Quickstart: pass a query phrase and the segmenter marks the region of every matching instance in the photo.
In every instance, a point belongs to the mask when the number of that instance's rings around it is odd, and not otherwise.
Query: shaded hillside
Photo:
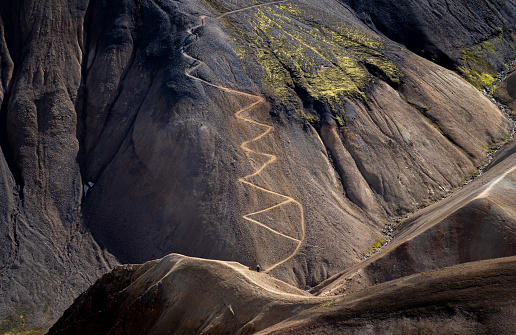
[[[352,292],[384,282],[421,272],[432,270],[461,263],[516,255],[516,223],[514,213],[516,188],[514,183],[516,168],[516,154],[513,153],[500,161],[495,160],[495,165],[473,182],[451,196],[416,213],[402,223],[395,234],[393,242],[369,259],[322,283],[312,291],[318,295],[333,295]],[[514,152],[514,142],[507,148],[507,152]]]
[[[486,161],[486,153],[507,138],[512,125],[492,102],[456,74],[418,56],[369,27],[353,7],[334,0],[272,1],[188,1],[134,0],[10,1],[0,3],[0,147],[0,220],[1,266],[0,331],[21,330],[51,323],[78,294],[99,275],[119,263],[141,263],[176,252],[190,256],[237,262],[253,267],[259,264],[272,276],[305,290],[359,262],[366,251],[382,238],[381,231],[391,216],[404,215],[440,198],[474,174],[476,168]],[[498,54],[493,55],[493,70],[509,57],[510,34],[505,34]],[[512,1],[496,16],[509,31]],[[456,42],[473,47],[478,39],[458,34]],[[476,20],[486,12],[479,6],[469,19]],[[418,22],[425,32],[431,28]]]
[[[258,273],[237,263],[195,259],[176,254],[172,254],[160,260],[143,264],[118,267],[98,280],[89,290],[81,295],[49,332],[49,334],[189,334],[230,334],[252,334],[301,311],[314,306],[328,299],[313,298],[308,293],[288,285],[263,273]]]
[[[341,0],[355,10],[358,16],[371,27],[392,39],[403,44],[412,51],[451,69],[456,69],[462,74],[473,84],[479,87],[490,85],[498,72],[504,68],[504,61],[514,57],[514,51],[513,46],[516,40],[516,3],[512,1],[456,0],[457,1],[435,0],[423,2],[414,1],[350,0]]]
[[[511,334],[516,324],[514,319],[516,294],[512,286],[516,276],[516,261],[515,257],[471,263],[407,277],[332,300],[314,297],[261,273],[257,273],[237,263],[195,259],[177,255],[170,255],[160,260],[138,265],[120,267],[103,276],[86,292],[82,294],[51,329],[49,334],[241,334],[319,334],[337,333],[342,334],[370,333],[375,334],[421,333],[438,334]]]
[[[512,334],[516,325],[514,317],[516,296],[512,284],[516,276],[515,257],[466,264],[411,276],[377,286],[336,300],[332,303],[323,305],[306,311],[277,325],[257,334],[326,334],[330,333],[349,334],[491,334]]]

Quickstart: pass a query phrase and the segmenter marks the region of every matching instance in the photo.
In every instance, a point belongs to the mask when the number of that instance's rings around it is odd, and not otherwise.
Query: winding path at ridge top
[[[268,272],[288,261],[296,255],[300,249],[306,238],[306,230],[304,208],[301,203],[289,196],[275,192],[271,190],[252,183],[248,179],[258,175],[268,166],[277,160],[277,156],[253,150],[248,147],[250,143],[258,141],[267,135],[272,131],[273,127],[267,124],[256,121],[245,117],[242,114],[252,109],[260,103],[265,103],[265,99],[260,96],[232,89],[211,83],[203,79],[194,76],[190,74],[205,63],[199,59],[190,56],[185,50],[183,54],[186,58],[190,59],[198,63],[194,66],[184,71],[186,76],[212,87],[217,88],[228,93],[246,96],[254,101],[247,106],[235,112],[235,116],[239,119],[247,122],[264,129],[261,134],[250,140],[243,142],[240,146],[250,161],[250,154],[259,155],[267,158],[267,161],[260,166],[256,171],[239,179],[240,182],[261,191],[284,199],[284,201],[265,209],[244,215],[243,218],[248,221],[286,239],[297,242],[297,246],[290,256],[268,267],[264,272]],[[301,239],[294,238],[273,229],[259,221],[251,218],[251,216],[267,212],[290,203],[294,203],[298,208],[300,212],[300,217]],[[220,19],[228,15],[244,11],[263,6],[272,5],[286,2],[291,0],[283,0],[259,4],[232,11],[226,12],[214,18]],[[186,31],[192,35],[194,30],[204,25],[201,24],[190,28]],[[203,23],[206,16],[199,16]],[[254,169],[256,167],[251,163]],[[187,45],[195,43],[195,41]]]

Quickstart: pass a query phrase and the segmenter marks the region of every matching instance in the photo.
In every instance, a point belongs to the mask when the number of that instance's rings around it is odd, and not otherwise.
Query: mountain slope
[[[338,4],[331,15],[313,2],[294,4],[281,2],[259,7],[243,2],[226,9],[221,3],[204,4],[192,2],[175,10],[150,3],[143,5],[137,17],[143,26],[152,19],[163,24],[154,25],[152,32],[143,30],[138,43],[125,39],[110,41],[111,35],[91,35],[90,45],[108,46],[103,49],[96,46],[90,70],[93,78],[98,61],[111,57],[107,53],[122,53],[127,60],[133,42],[144,51],[135,54],[134,62],[155,70],[141,76],[139,66],[129,65],[124,73],[124,92],[110,94],[116,101],[88,114],[85,121],[85,176],[95,185],[85,200],[84,206],[90,226],[96,237],[123,262],[138,262],[159,257],[170,250],[200,257],[242,261],[246,265],[262,264],[266,269],[300,251],[275,274],[302,287],[318,282],[330,273],[356,262],[376,237],[388,215],[405,213],[438,198],[467,178],[485,158],[486,148],[508,136],[509,124],[497,108],[478,92],[455,75],[406,51],[401,47],[377,36]],[[146,98],[139,98],[139,87],[128,93],[134,78],[153,88]],[[85,88],[92,102],[98,103],[96,86],[111,86],[93,79],[94,86]],[[99,11],[98,20],[123,17],[128,14]],[[155,41],[150,36],[169,36],[169,31],[177,31],[176,39]],[[123,134],[116,152],[107,149]],[[105,129],[96,142],[89,135]],[[101,127],[92,121],[104,118],[107,122]],[[141,104],[126,102],[130,98],[142,100]],[[342,22],[327,28],[324,22]],[[314,48],[324,50],[327,55],[315,53]],[[205,15],[205,25],[200,26],[201,15]],[[185,15],[190,11],[198,11],[199,15]],[[301,54],[281,52],[292,49]],[[277,206],[290,199],[297,201]]]
[[[514,318],[514,309],[515,293],[511,286],[515,276],[514,257],[470,263],[411,276],[379,285],[341,298],[330,304],[303,312],[277,325],[264,330],[257,334],[325,334],[329,333],[349,334],[366,333],[370,334],[403,333],[456,334],[511,334],[516,324]]]
[[[98,276],[118,263],[141,263],[176,252],[190,256],[238,262],[254,268],[258,263],[271,275],[305,290],[360,262],[365,252],[382,238],[381,231],[391,217],[412,212],[456,188],[486,160],[486,153],[508,137],[512,125],[492,102],[456,74],[418,56],[371,27],[352,2],[325,1],[200,1],[122,0],[60,1],[5,1],[0,4],[0,97],[1,101],[0,164],[1,263],[0,330],[4,332],[51,324],[72,299]],[[511,0],[496,15],[503,23],[504,36],[500,54],[492,54],[494,70],[509,57]],[[479,41],[459,35],[456,42],[472,47]],[[470,19],[492,15],[479,6]],[[432,28],[418,22],[423,31]]]
[[[436,269],[461,263],[512,256],[516,253],[516,223],[514,215],[514,193],[516,189],[514,184],[516,155],[513,153],[495,165],[471,183],[447,198],[416,213],[401,224],[394,236],[393,242],[367,260],[320,284],[314,291],[317,295],[330,295],[353,292],[380,283],[417,273]],[[513,152],[514,142],[506,149]]]
[[[514,18],[516,14],[516,3],[512,1],[487,1],[479,0],[472,1],[458,0],[454,1],[434,0],[425,2],[368,0],[364,1],[350,0],[343,0],[371,27],[392,39],[403,44],[412,51],[451,69],[456,69],[467,78],[470,82],[479,87],[489,85],[498,72],[504,68],[504,59],[513,58],[513,47],[516,37],[515,33],[516,25]]]
[[[366,332],[374,334],[420,332],[436,334],[463,333],[484,333],[511,334],[514,328],[514,302],[516,298],[512,285],[516,275],[516,261],[514,257],[465,264],[411,276],[386,283],[353,294],[332,299],[314,297],[263,274],[257,273],[236,263],[195,259],[177,255],[170,255],[160,260],[144,264],[119,267],[97,281],[88,291],[81,295],[52,328],[48,334],[179,334],[192,333],[215,334],[290,334],[322,334],[333,333],[352,334]]]
[[[263,273],[258,273],[237,263],[206,260],[191,258],[176,254],[172,254],[160,260],[138,265],[122,266],[105,275],[92,286],[88,292],[82,294],[54,327],[50,330],[48,334],[163,334],[173,332],[179,333],[242,334],[251,334],[301,311],[314,306],[328,299],[314,298],[307,293],[286,284]]]

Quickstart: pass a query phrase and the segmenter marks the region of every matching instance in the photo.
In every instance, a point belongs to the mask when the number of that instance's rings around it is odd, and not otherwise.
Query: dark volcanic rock
[[[2,154],[0,158],[0,196],[2,200],[0,220],[1,241],[0,310],[0,332],[28,330],[35,325],[46,326],[70,303],[74,295],[86,288],[88,284],[109,267],[100,249],[80,221],[82,189],[80,170],[77,160],[79,145],[76,132],[77,118],[75,104],[81,79],[83,17],[87,4],[74,1],[41,1],[36,3],[3,1],[0,5],[1,20],[0,59],[2,81],[0,87],[2,101],[1,132]]]
[[[449,68],[454,68],[459,65],[464,66],[473,71],[495,72],[503,69],[505,60],[514,57],[513,47],[516,37],[515,33],[516,29],[516,3],[512,1],[457,0],[453,1],[444,0],[416,1],[404,0],[400,1],[388,0],[339,0],[349,5],[366,24],[390,38],[405,45],[412,51]],[[471,74],[473,82],[477,79],[475,74]]]
[[[258,4],[254,1],[182,1],[140,0],[10,1],[0,3],[0,145],[0,234],[1,259],[0,331],[26,330],[32,325],[49,323],[91,281],[116,263],[141,263],[175,252],[198,257],[237,261],[249,266],[261,265],[269,274],[305,289],[360,261],[365,252],[382,237],[381,231],[390,216],[405,214],[441,197],[473,174],[476,167],[486,161],[485,153],[507,137],[511,125],[495,105],[459,76],[416,55],[367,26],[352,8],[335,0],[275,1]],[[470,46],[497,24],[504,31],[492,69],[506,56],[511,37],[512,1],[494,5],[494,22],[476,28],[465,24],[453,42]],[[456,60],[460,45],[445,46],[440,52]],[[480,5],[467,19],[478,20],[485,12]],[[429,29],[413,15],[414,24]]]

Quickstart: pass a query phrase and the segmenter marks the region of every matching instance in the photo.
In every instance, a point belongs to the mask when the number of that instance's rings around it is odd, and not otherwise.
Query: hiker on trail
[[[260,265],[257,265],[256,270],[258,273],[259,271],[260,273],[261,269]]]
[[[204,25],[204,19],[202,19],[202,25]]]

